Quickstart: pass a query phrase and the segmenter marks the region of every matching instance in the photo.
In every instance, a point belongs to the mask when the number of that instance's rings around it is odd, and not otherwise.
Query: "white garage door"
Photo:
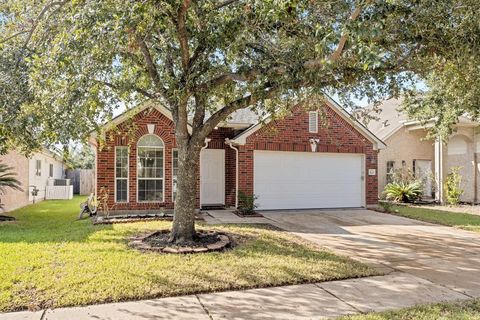
[[[356,154],[342,154],[295,152],[254,151],[254,192],[258,197],[257,203],[260,210],[277,209],[336,208],[359,207],[363,206],[363,156]]]

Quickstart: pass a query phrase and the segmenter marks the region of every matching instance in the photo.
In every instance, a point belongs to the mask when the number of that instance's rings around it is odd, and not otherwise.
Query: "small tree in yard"
[[[255,213],[255,209],[258,207],[255,201],[259,198],[256,195],[252,194],[253,195],[248,195],[242,191],[239,191],[238,196],[238,209],[237,207],[238,212],[239,212],[244,215],[250,215]]]
[[[114,109],[120,105],[128,107],[149,99],[172,110],[179,163],[175,214],[170,241],[181,242],[195,238],[194,214],[196,173],[200,152],[206,138],[217,125],[238,109],[250,108],[262,116],[287,109],[295,102],[326,91],[339,93],[342,98],[353,92],[357,96],[373,98],[395,94],[413,78],[410,71],[427,72],[431,65],[425,62],[432,56],[438,57],[457,47],[463,35],[448,36],[444,33],[453,29],[445,27],[454,9],[450,6],[437,7],[438,1],[374,1],[336,0],[314,1],[286,0],[101,0],[5,0],[0,5],[0,60],[2,64],[0,82],[0,119],[15,114],[14,122],[1,122],[0,132],[5,132],[2,151],[9,145],[36,146],[40,143],[68,142],[72,139],[84,139],[91,128],[98,128],[98,123],[110,118]],[[23,127],[22,134],[17,135],[19,122]],[[9,114],[2,114],[4,106],[9,108]]]
[[[460,198],[464,191],[461,188],[462,177],[459,172],[462,167],[452,167],[449,174],[447,176],[445,184],[445,190],[447,203],[451,205],[458,205],[460,202]]]

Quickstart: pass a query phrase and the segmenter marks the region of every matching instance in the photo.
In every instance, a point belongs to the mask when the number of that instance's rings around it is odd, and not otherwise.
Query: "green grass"
[[[111,225],[101,225],[93,226],[89,220],[75,221],[82,198],[77,197],[71,201],[46,201],[8,213],[17,218],[17,222],[0,223],[0,311],[30,310],[107,302],[170,296],[203,292],[314,282],[377,274],[374,270],[366,266],[321,250],[283,232],[271,230],[267,228],[244,225],[217,226],[213,227],[202,225],[202,229],[219,229],[235,234],[236,248],[225,253],[212,253],[192,255],[180,255],[144,253],[128,248],[128,237],[146,231],[169,228],[171,223],[161,221]]]
[[[447,320],[467,320],[480,319],[480,300],[473,300],[455,303],[444,303],[418,306],[401,310],[379,313],[372,313],[364,315],[358,315],[346,317],[341,319],[348,320],[425,320],[436,320],[440,319]]]
[[[392,207],[392,214],[436,224],[460,228],[466,230],[477,232],[480,232],[480,216],[471,214],[445,211],[411,206],[397,206]]]

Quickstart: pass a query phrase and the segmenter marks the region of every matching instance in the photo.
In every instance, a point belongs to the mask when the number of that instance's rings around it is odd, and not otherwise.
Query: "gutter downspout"
[[[202,199],[201,194],[202,194],[201,181],[201,155],[200,158],[200,166],[199,170],[200,176],[199,181],[200,185],[199,189],[200,203],[200,210],[202,207],[202,202],[201,204]],[[202,151],[208,148],[209,143],[211,140],[211,138],[206,138],[204,142],[204,146],[201,148],[201,152]]]
[[[437,185],[436,197],[435,198],[440,204],[444,204],[444,194],[443,196],[444,189],[443,182],[444,174],[443,169],[444,171],[443,154],[443,140],[439,135],[436,139],[434,148],[435,154],[435,177]]]
[[[238,195],[239,189],[238,191],[239,183],[239,156],[239,149],[233,146],[233,142],[228,138],[226,138],[225,141],[226,145],[227,143],[231,149],[235,150],[236,160],[236,177],[235,196],[235,207],[237,210],[238,206]]]

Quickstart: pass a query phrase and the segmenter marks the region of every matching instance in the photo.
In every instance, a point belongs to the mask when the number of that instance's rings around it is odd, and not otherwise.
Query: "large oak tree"
[[[172,241],[181,242],[195,237],[194,217],[196,172],[200,152],[206,138],[217,125],[237,109],[250,108],[262,115],[273,114],[297,101],[326,92],[335,92],[343,96],[350,94],[372,98],[397,94],[411,79],[414,71],[420,74],[429,72],[430,57],[443,55],[457,43],[453,34],[445,36],[442,24],[436,24],[432,18],[448,20],[453,9],[463,12],[464,8],[436,7],[442,1],[372,0],[139,0],[4,0],[0,5],[0,127],[2,152],[13,146],[25,146],[26,150],[41,143],[67,143],[72,139],[84,139],[91,128],[100,129],[98,124],[111,117],[112,111],[119,106],[132,106],[147,100],[162,104],[171,110],[175,124],[175,133],[179,156],[178,187],[175,214],[171,236]]]

